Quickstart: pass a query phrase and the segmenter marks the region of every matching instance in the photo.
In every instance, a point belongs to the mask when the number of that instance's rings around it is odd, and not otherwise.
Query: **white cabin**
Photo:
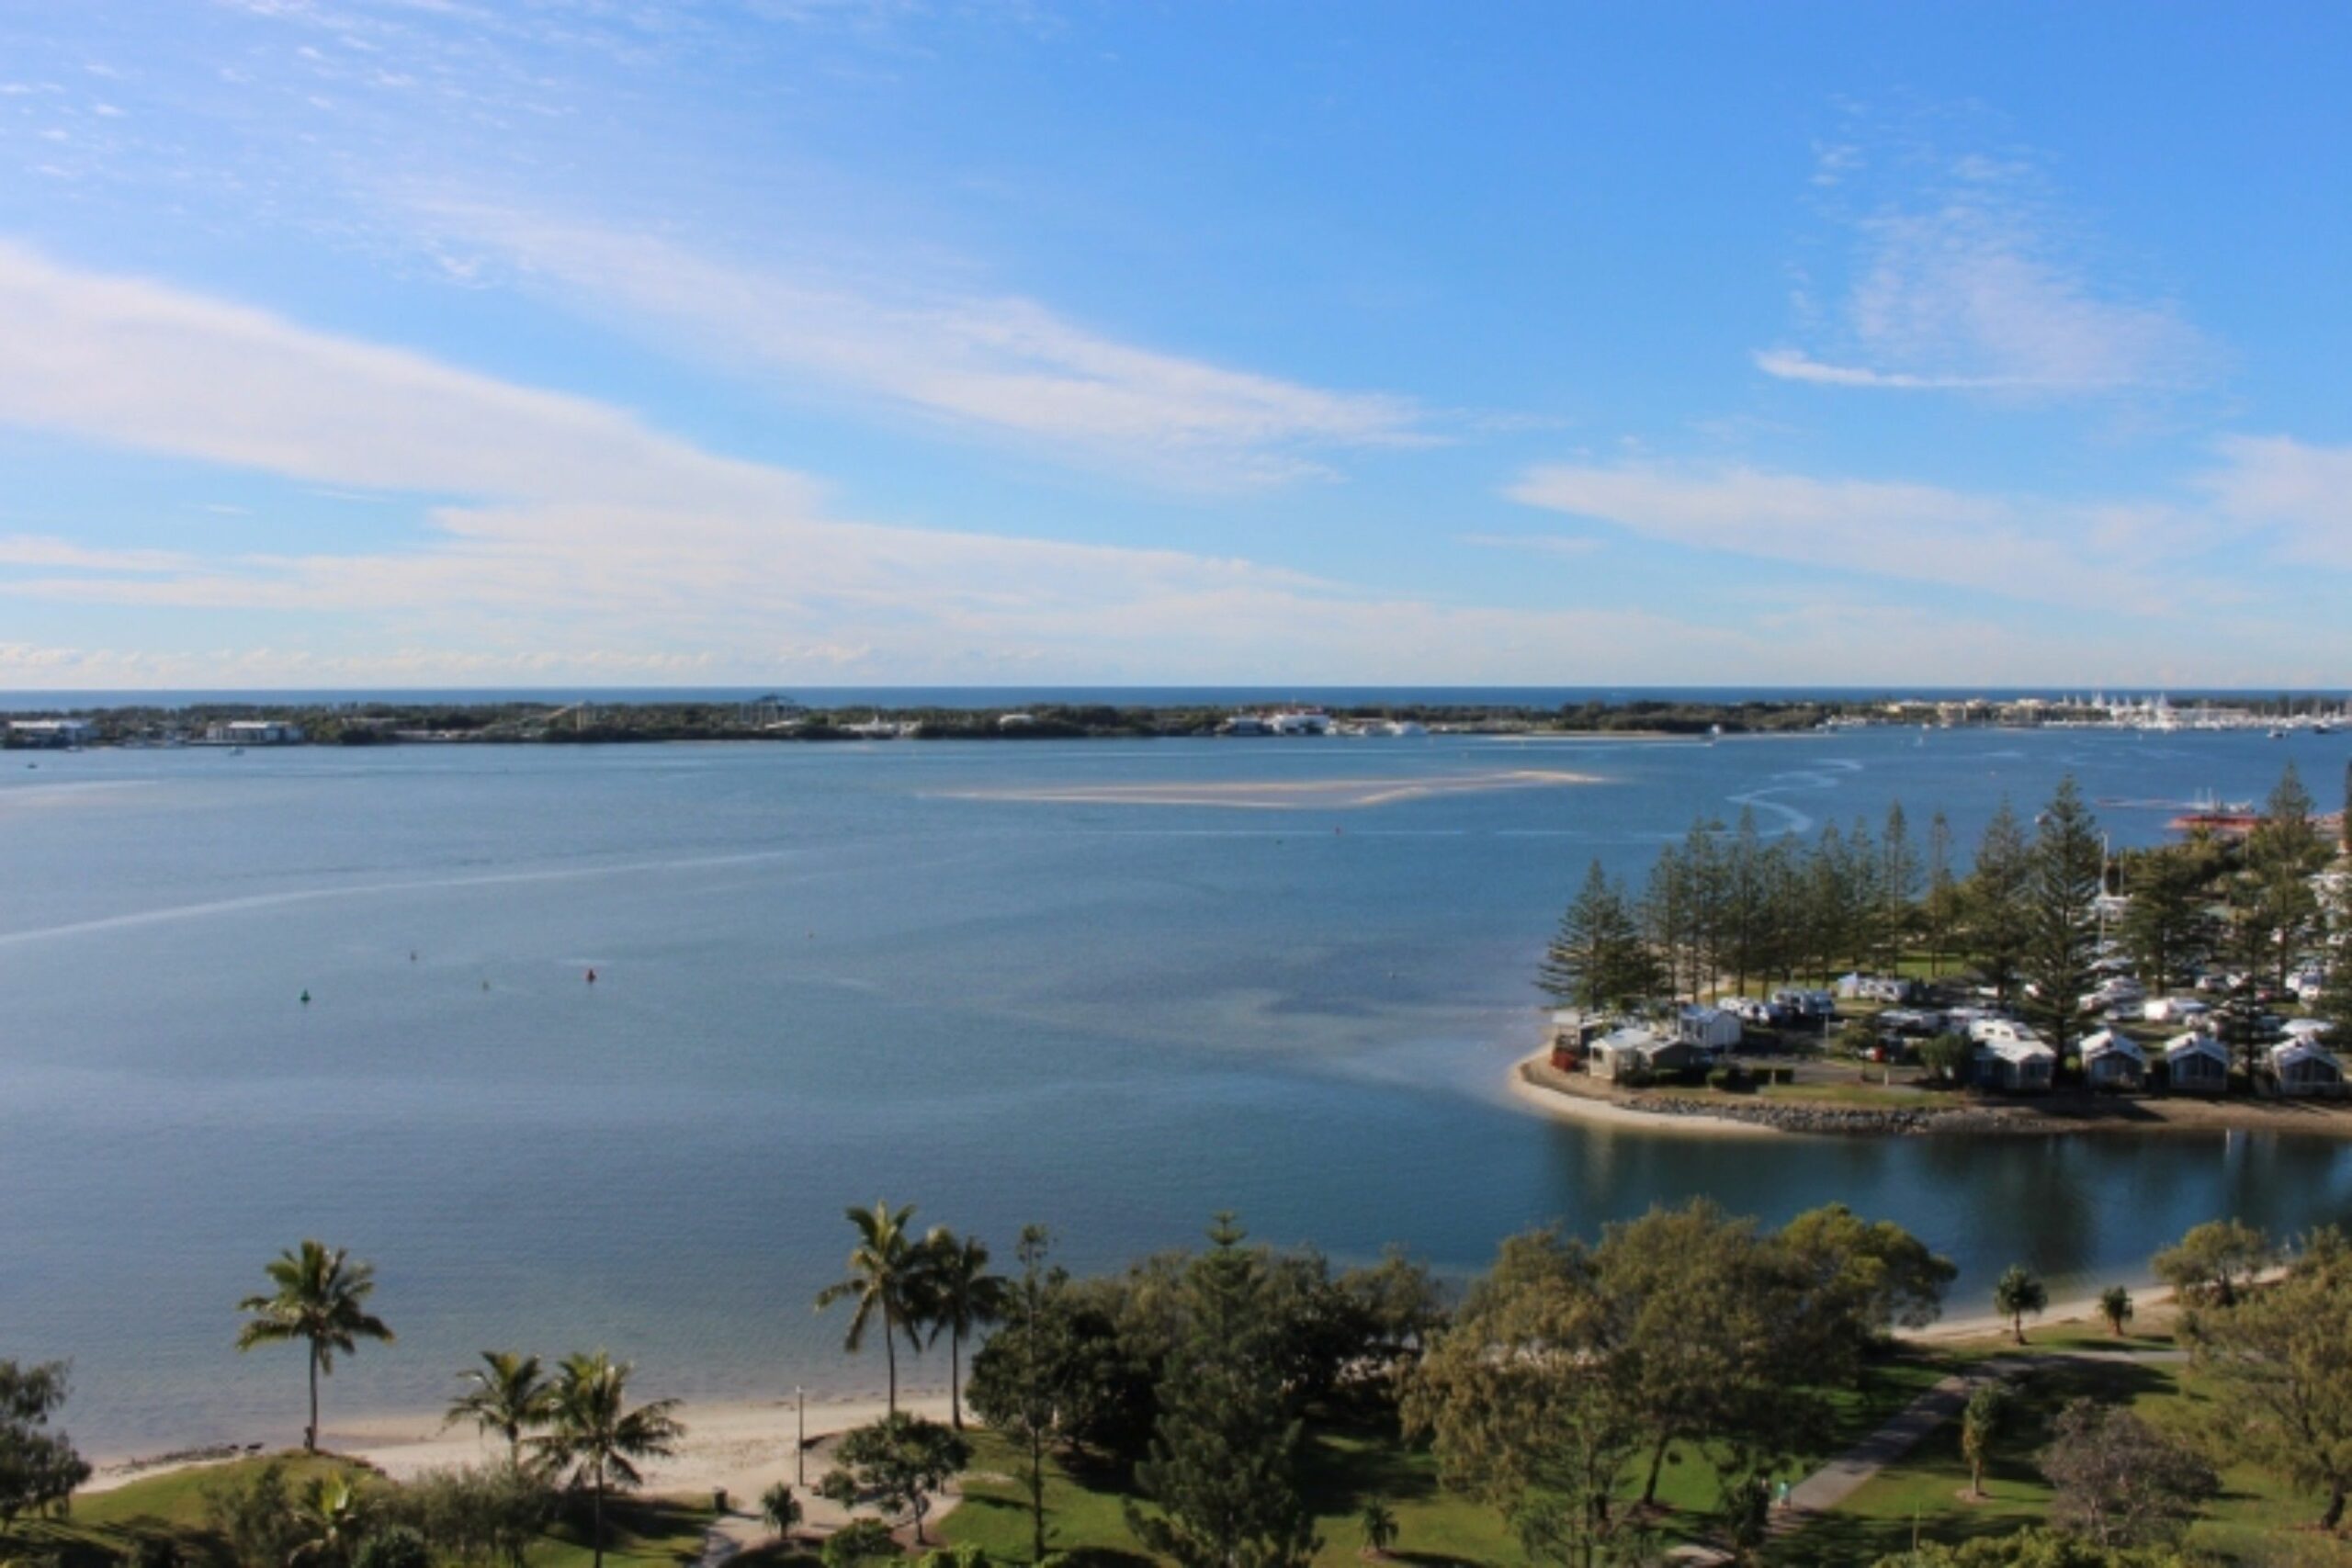
[[[2164,1047],[2169,1089],[2177,1093],[2220,1094],[2227,1091],[2230,1060],[2228,1048],[2214,1035],[2200,1031],[2181,1034],[2167,1042]]]
[[[1744,1040],[1745,1027],[1740,1016],[1724,1008],[1702,1005],[1682,1007],[1677,1016],[1677,1038],[1713,1053],[1736,1049]]]
[[[2044,1093],[2051,1089],[2056,1066],[2056,1052],[2029,1032],[1989,1038],[1980,1042],[1973,1057],[1975,1080],[1981,1086],[2013,1093]]]
[[[2113,1030],[2102,1030],[2086,1038],[2081,1044],[2081,1059],[2086,1081],[2092,1089],[2137,1089],[2145,1082],[2146,1058],[2143,1049],[2130,1037]]]
[[[2266,1057],[2267,1073],[2278,1094],[2285,1096],[2336,1096],[2346,1092],[2344,1067],[2334,1055],[2311,1038],[2291,1038],[2271,1047]]]

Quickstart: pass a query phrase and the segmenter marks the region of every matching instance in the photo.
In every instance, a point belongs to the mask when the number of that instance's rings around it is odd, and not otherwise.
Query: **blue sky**
[[[0,686],[1356,682],[2344,685],[2351,567],[2351,127],[2340,107],[2352,15],[2333,7],[960,3],[956,0],[131,0],[0,8]]]

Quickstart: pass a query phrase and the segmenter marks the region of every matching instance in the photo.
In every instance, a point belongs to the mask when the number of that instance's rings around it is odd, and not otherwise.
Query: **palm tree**
[[[1366,1503],[1361,1511],[1359,1520],[1363,1544],[1363,1555],[1374,1558],[1384,1558],[1398,1538],[1398,1522],[1392,1509],[1377,1499]]]
[[[803,1508],[791,1484],[778,1481],[767,1487],[760,1496],[762,1518],[772,1528],[779,1539],[787,1537],[803,1517]]]
[[[313,1476],[293,1513],[293,1523],[300,1539],[288,1554],[289,1568],[339,1568],[347,1562],[366,1526],[361,1498],[346,1474]]]
[[[960,1402],[960,1353],[962,1345],[978,1329],[1001,1321],[1011,1297],[1008,1280],[987,1271],[990,1253],[976,1237],[958,1239],[944,1227],[933,1229],[922,1246],[928,1258],[922,1305],[931,1326],[929,1343],[933,1344],[944,1331],[951,1342],[951,1419],[954,1429],[962,1430]]]
[[[272,1294],[249,1296],[239,1303],[238,1311],[256,1314],[242,1326],[235,1343],[240,1352],[263,1344],[304,1340],[309,1344],[310,1422],[303,1439],[306,1451],[316,1451],[319,1433],[319,1379],[332,1371],[334,1353],[354,1354],[358,1337],[390,1343],[395,1336],[382,1321],[366,1312],[364,1303],[374,1288],[372,1265],[348,1260],[346,1252],[307,1238],[295,1249],[284,1252],[265,1269],[276,1287]]]
[[[2099,1311],[2109,1325],[2112,1334],[2118,1337],[2123,1336],[2125,1325],[2134,1315],[2134,1303],[2127,1288],[2119,1285],[2109,1287],[2099,1297]]]
[[[483,1433],[499,1432],[510,1444],[510,1462],[520,1465],[523,1433],[545,1424],[550,1413],[554,1387],[543,1374],[539,1357],[518,1352],[484,1350],[480,1356],[483,1365],[461,1373],[467,1390],[450,1404],[445,1419],[448,1425],[469,1420]]]
[[[2047,1290],[2040,1277],[2021,1265],[2011,1265],[1997,1280],[1993,1292],[1996,1314],[2011,1320],[2016,1342],[2021,1346],[2027,1342],[2021,1320],[2028,1312],[2040,1316],[2048,1305]]]
[[[1980,1500],[1985,1496],[1981,1480],[1993,1447],[2007,1422],[2012,1404],[2008,1388],[1996,1381],[1980,1385],[1969,1398],[1962,1414],[1961,1445],[1971,1472],[1970,1497]]]
[[[660,1399],[630,1410],[627,1402],[627,1383],[632,1369],[601,1350],[593,1354],[574,1354],[564,1359],[551,1390],[547,1433],[531,1440],[550,1474],[564,1475],[574,1489],[586,1485],[593,1494],[593,1545],[594,1568],[602,1568],[605,1536],[603,1512],[607,1488],[632,1488],[643,1479],[634,1461],[673,1454],[684,1428],[673,1416],[677,1401]]]
[[[915,1351],[922,1348],[919,1333],[931,1260],[924,1248],[911,1239],[908,1223],[915,1210],[911,1204],[893,1212],[886,1202],[878,1201],[872,1210],[847,1209],[847,1217],[859,1232],[859,1240],[848,1258],[848,1277],[822,1290],[815,1300],[820,1311],[843,1299],[854,1300],[855,1307],[844,1342],[844,1349],[854,1355],[861,1350],[868,1325],[879,1315],[888,1370],[888,1415],[896,1416],[896,1337],[902,1333]]]

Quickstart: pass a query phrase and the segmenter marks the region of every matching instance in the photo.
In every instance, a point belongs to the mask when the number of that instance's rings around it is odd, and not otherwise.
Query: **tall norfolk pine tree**
[[[1657,985],[1657,966],[1622,888],[1609,881],[1598,860],[1592,861],[1580,893],[1566,911],[1538,970],[1538,987],[1563,1003],[1596,1010],[1646,995]]]
[[[2031,987],[2025,1011],[2063,1064],[2083,1032],[2081,1003],[2093,988],[2098,937],[2097,900],[2101,891],[2104,852],[2098,829],[2072,776],[2067,776],[2041,817],[2029,868],[2024,972]]]
[[[1296,1468],[1302,1431],[1283,1390],[1275,1314],[1268,1310],[1270,1283],[1263,1256],[1242,1246],[1246,1235],[1229,1215],[1220,1215],[1211,1232],[1212,1250],[1188,1263],[1178,1291],[1182,1326],[1165,1371],[1161,1410],[1148,1460],[1136,1466],[1137,1484],[1157,1507],[1148,1511],[1128,1505],[1129,1526],[1149,1549],[1184,1568],[1301,1568],[1321,1546],[1296,1486]]]
[[[2012,1002],[2026,942],[2032,849],[2012,807],[2005,797],[1981,838],[1973,873],[1964,891],[1964,946],[2004,1007]]]

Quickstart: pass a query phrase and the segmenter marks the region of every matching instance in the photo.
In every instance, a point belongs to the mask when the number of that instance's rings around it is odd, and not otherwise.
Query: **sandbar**
[[[1237,781],[1051,785],[1018,789],[945,792],[953,798],[1041,803],[1219,807],[1260,810],[1360,809],[1444,796],[1509,790],[1592,784],[1602,781],[1595,775],[1559,770],[1513,769],[1463,774],[1409,777],[1340,778],[1292,781]]]

